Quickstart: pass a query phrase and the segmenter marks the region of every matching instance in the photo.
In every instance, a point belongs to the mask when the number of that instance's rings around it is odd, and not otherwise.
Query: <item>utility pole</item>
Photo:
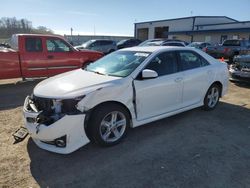
[[[71,30],[71,38],[73,33],[73,28],[69,29]]]

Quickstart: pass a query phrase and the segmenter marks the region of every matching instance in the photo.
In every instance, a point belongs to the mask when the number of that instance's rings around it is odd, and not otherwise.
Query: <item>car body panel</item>
[[[52,151],[58,153],[65,154],[70,153],[78,149],[89,142],[89,140],[87,136],[86,135],[83,124],[84,124],[85,116],[84,114],[74,115],[67,115],[62,118],[51,125],[47,126],[43,124],[39,124],[29,123],[26,118],[37,118],[40,112],[39,113],[35,113],[27,110],[26,105],[27,107],[27,98],[26,98],[24,106],[24,113],[26,128],[27,128],[29,133],[33,140],[39,147],[49,151]],[[56,146],[52,144],[48,144],[45,142],[52,142],[56,139],[61,137],[63,136],[66,135],[66,147],[56,147]]]
[[[179,78],[183,78],[183,72],[179,72],[174,74],[162,76],[154,79],[142,80],[134,80],[136,100],[137,120],[140,121],[144,119],[152,118],[152,117],[172,111],[182,107],[182,97],[183,81]],[[157,100],[151,100],[155,98]],[[180,79],[180,81],[177,80]]]
[[[218,61],[200,50],[183,47],[135,47],[124,49],[120,51],[129,51],[150,52],[151,54],[128,76],[123,78],[104,75],[92,72],[88,72],[83,70],[77,70],[61,74],[43,81],[34,88],[34,95],[39,97],[55,99],[70,99],[82,96],[81,100],[77,103],[76,107],[81,113],[75,122],[73,118],[66,116],[73,124],[72,129],[79,129],[80,135],[76,135],[75,142],[78,142],[85,133],[84,127],[86,126],[84,119],[86,114],[91,113],[91,110],[102,104],[109,102],[113,102],[118,103],[126,107],[131,116],[131,127],[135,127],[179,113],[203,105],[203,100],[209,87],[215,82],[222,83],[222,96],[226,93],[228,86],[228,73],[226,64]],[[210,65],[192,70],[182,71],[176,73],[145,80],[137,80],[138,76],[149,62],[160,53],[164,52],[173,51],[177,52],[183,50],[190,50],[199,54],[209,61]],[[61,128],[55,126],[57,130],[52,131],[46,139],[54,139],[58,136],[64,136],[61,134],[57,134],[53,135],[53,132],[57,131],[64,134],[68,129],[62,125]],[[48,148],[42,144],[37,136],[33,136],[36,144],[40,147],[53,152],[63,153],[57,149]],[[88,140],[85,139],[79,143],[73,143],[78,147],[67,148],[65,153],[72,152],[77,148],[86,144]],[[55,123],[60,122],[60,124],[67,124],[68,120],[62,118]],[[34,124],[30,125],[26,123],[26,127],[33,127],[30,131],[34,134]],[[24,108],[25,117],[33,115],[29,112],[27,113]],[[43,126],[44,131],[49,128]],[[49,127],[55,124],[47,126]]]

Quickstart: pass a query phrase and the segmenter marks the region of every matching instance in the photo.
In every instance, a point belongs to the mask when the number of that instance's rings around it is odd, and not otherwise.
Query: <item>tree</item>
[[[27,33],[46,34],[52,34],[53,32],[52,30],[44,26],[40,26],[36,28],[32,27],[32,22],[26,19],[23,19],[23,18],[19,20],[14,17],[12,18],[6,17],[2,17],[0,20],[0,38],[9,38],[12,34],[23,33]]]

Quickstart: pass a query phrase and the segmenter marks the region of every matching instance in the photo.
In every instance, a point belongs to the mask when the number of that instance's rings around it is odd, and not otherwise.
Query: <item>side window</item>
[[[42,42],[41,38],[33,37],[28,37],[30,38],[25,38],[25,48],[27,52],[41,52],[43,51],[42,46]]]
[[[108,41],[102,41],[101,45],[102,44],[103,45],[112,45],[113,42],[111,41],[106,40]]]
[[[146,69],[150,69],[155,71],[157,72],[159,76],[166,75],[174,73],[178,71],[177,60],[177,58],[175,52],[164,52],[155,57],[146,67]]]
[[[91,47],[98,47],[102,45],[101,42],[102,41],[94,41],[91,45]]]
[[[195,69],[193,68],[203,67],[209,65],[208,61],[204,59],[204,58],[197,54],[189,51],[185,51],[183,52],[179,52],[181,64],[182,65],[182,69],[184,70]]]
[[[70,50],[70,48],[63,40],[59,39],[47,39],[46,42],[46,44],[48,52],[69,52]]]

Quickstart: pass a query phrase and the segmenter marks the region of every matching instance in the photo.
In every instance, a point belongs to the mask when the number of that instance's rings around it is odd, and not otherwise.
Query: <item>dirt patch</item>
[[[0,81],[0,180],[0,187],[250,187],[250,90],[250,86],[230,84],[229,91],[214,111],[208,112],[203,111],[199,108],[131,130],[125,140],[118,145],[108,148],[102,148],[89,144],[69,155],[58,155],[40,149],[29,139],[14,145],[11,135],[16,129],[23,125],[22,107],[25,96],[30,93],[38,81],[30,82],[15,82],[19,80]]]

